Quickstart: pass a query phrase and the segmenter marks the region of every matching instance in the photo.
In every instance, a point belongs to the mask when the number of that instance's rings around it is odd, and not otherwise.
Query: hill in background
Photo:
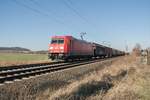
[[[20,47],[0,47],[0,51],[5,51],[3,50],[10,51],[30,51],[32,50]]]
[[[33,51],[29,49],[20,47],[0,47],[0,53],[25,53],[29,54],[27,53],[32,54],[46,54],[49,52],[47,50]]]
[[[31,50],[26,48],[18,47],[0,47],[0,52],[4,53],[8,53],[6,52],[11,53],[16,53],[21,52],[19,53],[24,52],[30,52]]]

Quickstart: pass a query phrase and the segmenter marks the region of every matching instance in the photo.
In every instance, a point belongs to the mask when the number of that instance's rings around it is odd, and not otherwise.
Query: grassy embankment
[[[15,53],[0,53],[0,66],[15,65],[22,64],[33,63],[37,63],[49,61],[48,60],[47,54],[29,54]]]
[[[49,100],[150,100],[150,69],[149,71],[150,66],[144,65],[141,64],[139,58],[128,56],[130,57],[125,57],[115,62],[110,66],[106,66],[103,70],[98,70],[94,72],[88,74],[84,76],[83,77],[83,78],[79,80],[75,80],[67,86],[56,91],[52,94],[49,96]]]

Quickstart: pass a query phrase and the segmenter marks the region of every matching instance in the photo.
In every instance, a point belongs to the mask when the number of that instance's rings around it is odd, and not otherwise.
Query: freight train
[[[115,49],[102,45],[96,43],[88,42],[83,40],[77,39],[72,36],[52,36],[51,41],[49,45],[49,50],[47,51],[49,51],[48,55],[49,59],[54,60],[66,60],[70,59],[72,60],[76,59],[93,58],[98,58],[96,57],[102,58],[109,57],[120,56],[125,55],[125,52]]]

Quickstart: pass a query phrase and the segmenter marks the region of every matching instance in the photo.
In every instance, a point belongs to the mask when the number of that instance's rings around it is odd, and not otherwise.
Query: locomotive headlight
[[[50,47],[50,49],[53,49],[53,47]]]
[[[60,47],[60,49],[64,49],[64,47]]]

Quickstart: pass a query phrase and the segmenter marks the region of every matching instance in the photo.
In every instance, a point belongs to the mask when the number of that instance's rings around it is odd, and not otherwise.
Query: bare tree
[[[133,55],[134,53],[136,56],[140,56],[141,52],[141,46],[138,42],[133,49],[132,53],[133,51]]]

